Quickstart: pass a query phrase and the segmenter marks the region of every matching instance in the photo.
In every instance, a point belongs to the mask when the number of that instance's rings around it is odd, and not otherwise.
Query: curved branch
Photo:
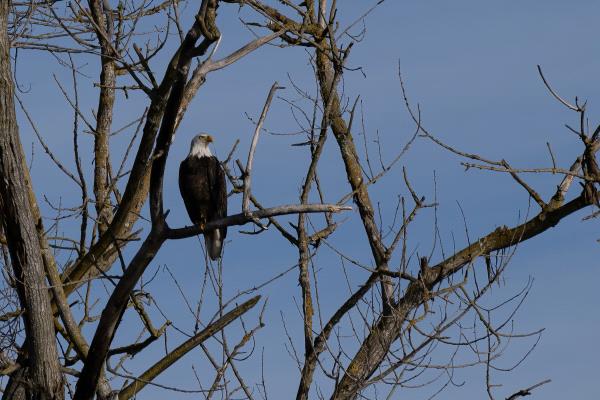
[[[526,389],[523,389],[517,392],[506,398],[506,400],[514,400],[518,398],[527,396],[531,395],[531,391],[534,389],[543,385],[551,382],[551,379],[547,379],[534,385]]]

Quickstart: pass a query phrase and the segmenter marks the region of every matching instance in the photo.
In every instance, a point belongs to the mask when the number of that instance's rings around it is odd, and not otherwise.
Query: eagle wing
[[[206,157],[211,161],[208,161],[208,181],[210,189],[210,207],[208,221],[216,220],[224,218],[227,216],[227,192],[225,174],[221,165],[217,158],[213,156],[214,157]],[[224,240],[227,234],[227,227],[219,228],[221,240]]]

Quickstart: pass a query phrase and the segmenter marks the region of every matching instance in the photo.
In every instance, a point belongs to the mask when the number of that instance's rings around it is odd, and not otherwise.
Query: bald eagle
[[[208,146],[214,139],[208,134],[199,134],[193,138],[188,156],[181,162],[179,172],[179,188],[189,216],[193,223],[202,227],[209,222],[223,218],[227,216],[227,197],[225,175],[219,160],[212,154]],[[222,246],[227,233],[227,227],[204,232],[205,243],[208,254],[212,260],[216,260],[221,256]]]

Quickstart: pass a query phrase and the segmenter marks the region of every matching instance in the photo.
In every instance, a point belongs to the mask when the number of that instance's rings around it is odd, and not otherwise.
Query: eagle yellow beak
[[[206,138],[206,142],[209,143],[213,142],[213,137],[209,135],[207,135]]]

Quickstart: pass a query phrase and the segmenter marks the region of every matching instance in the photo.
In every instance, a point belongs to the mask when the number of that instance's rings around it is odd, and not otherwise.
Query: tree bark
[[[10,45],[7,32],[9,5],[9,0],[0,0],[0,177],[0,213],[17,285],[17,291],[22,308],[26,311],[23,315],[25,325],[26,339],[23,349],[26,355],[27,373],[21,375],[21,387],[17,392],[25,390],[27,398],[38,399],[64,399],[63,381],[57,353],[49,293],[47,287],[41,251],[36,230],[36,223],[29,203],[26,176],[22,168],[24,164],[24,157],[18,133],[14,104],[14,92],[9,55]],[[13,380],[13,384],[19,385]]]
[[[112,212],[110,203],[109,161],[109,139],[111,131],[115,93],[116,78],[114,57],[112,53],[110,40],[112,40],[113,32],[112,10],[106,8],[108,1],[103,5],[100,1],[90,0],[88,3],[97,28],[97,35],[101,50],[101,57],[100,92],[97,113],[96,129],[94,133],[94,159],[95,163],[94,176],[94,192],[96,200],[95,204],[98,222],[98,228],[100,235],[105,233],[112,218]]]

